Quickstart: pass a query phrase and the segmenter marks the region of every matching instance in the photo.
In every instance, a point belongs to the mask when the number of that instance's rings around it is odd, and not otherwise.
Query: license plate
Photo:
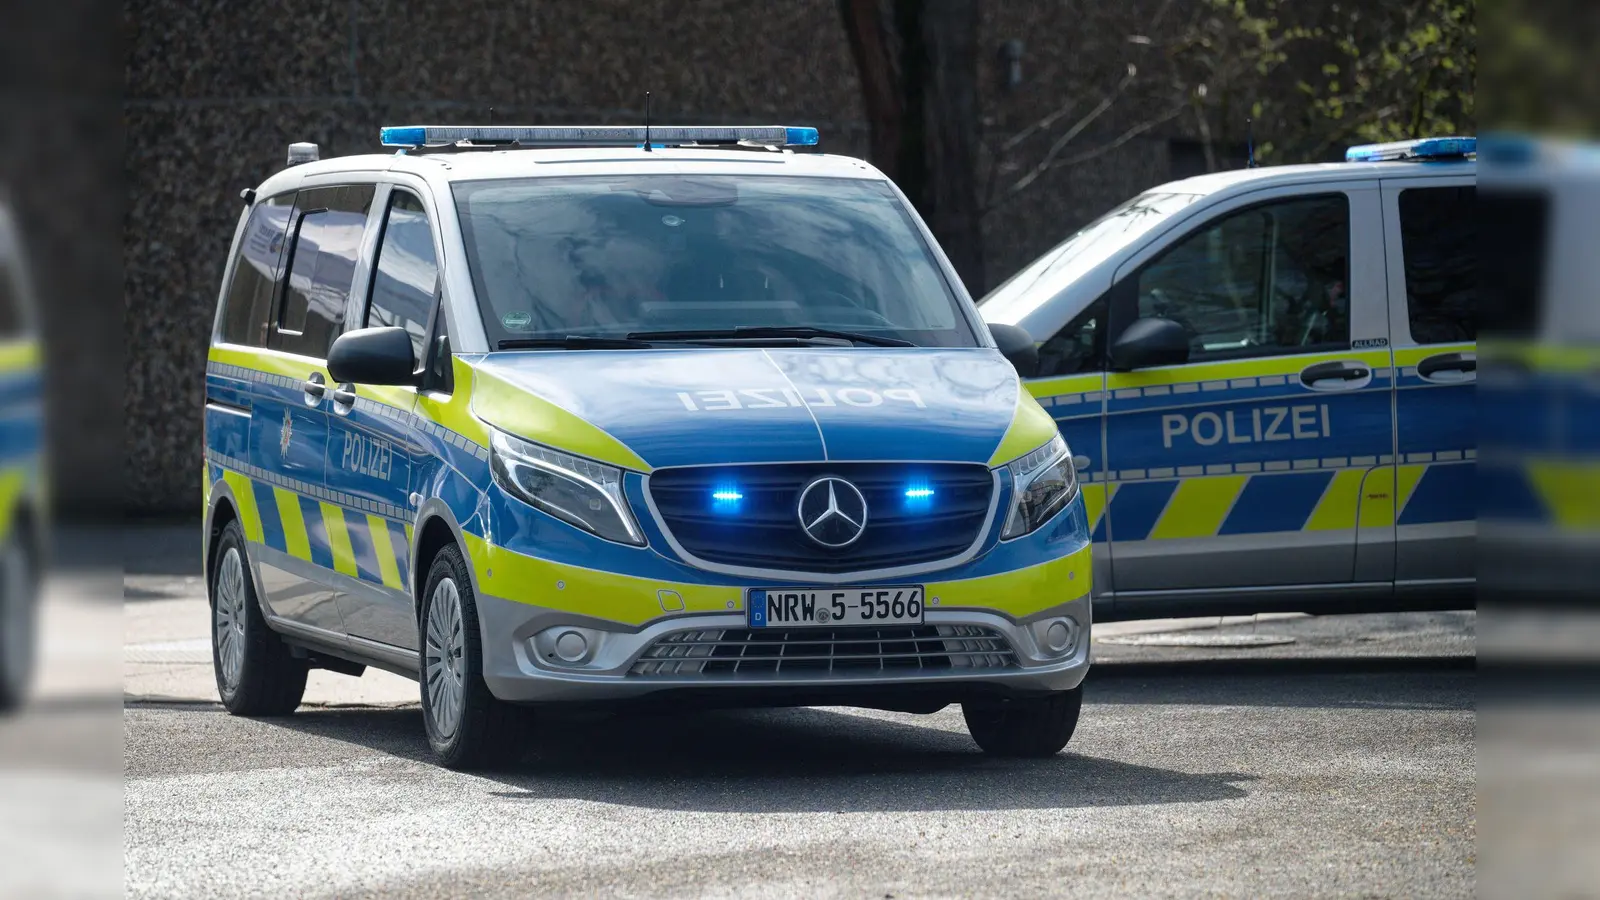
[[[812,589],[792,588],[749,590],[747,599],[748,621],[751,628],[826,626],[867,626],[892,624],[923,623],[923,586],[893,586],[889,587]]]

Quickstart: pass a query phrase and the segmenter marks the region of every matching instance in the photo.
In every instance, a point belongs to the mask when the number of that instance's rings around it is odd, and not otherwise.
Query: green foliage
[[[1337,3],[1311,10],[1283,0],[1207,0],[1214,29],[1231,30],[1241,38],[1228,47],[1254,78],[1235,78],[1230,88],[1245,96],[1258,124],[1258,155],[1274,162],[1294,162],[1333,158],[1348,144],[1408,139],[1420,136],[1475,133],[1476,125],[1474,90],[1477,70],[1475,0],[1407,0],[1381,5]],[[1203,54],[1190,58],[1205,65]]]

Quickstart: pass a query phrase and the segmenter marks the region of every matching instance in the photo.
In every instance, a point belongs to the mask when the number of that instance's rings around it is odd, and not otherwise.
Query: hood
[[[1055,425],[1021,390],[1014,368],[994,349],[837,349],[700,348],[657,350],[503,352],[474,358],[473,411],[486,422],[525,438],[637,468],[766,462],[919,460],[992,463],[1003,441],[1009,448],[1047,440]],[[1026,420],[1029,434],[1019,436],[1012,423]]]

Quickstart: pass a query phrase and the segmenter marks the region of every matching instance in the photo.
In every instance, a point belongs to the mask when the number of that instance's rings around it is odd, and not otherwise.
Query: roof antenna
[[[644,142],[643,148],[645,152],[651,152],[651,130],[650,126],[651,112],[651,94],[648,90],[646,93]]]
[[[1248,155],[1247,164],[1247,168],[1253,168],[1257,167],[1253,130],[1253,119],[1247,116],[1247,149]]]
[[[494,107],[490,106],[488,109],[488,125],[492,126],[494,123]]]

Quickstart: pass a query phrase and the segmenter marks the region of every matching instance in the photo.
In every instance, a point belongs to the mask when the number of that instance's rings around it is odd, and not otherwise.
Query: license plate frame
[[[877,626],[921,625],[925,623],[926,603],[924,585],[751,588],[746,590],[746,620],[751,629],[783,628],[863,628]],[[771,605],[774,599],[779,603],[775,610]],[[887,616],[879,616],[880,611],[888,612]],[[844,615],[837,615],[842,607]]]

